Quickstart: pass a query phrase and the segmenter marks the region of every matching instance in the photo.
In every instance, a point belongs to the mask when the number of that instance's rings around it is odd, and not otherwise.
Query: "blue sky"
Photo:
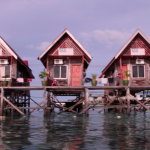
[[[75,37],[89,52],[93,57],[93,59],[87,71],[89,77],[91,77],[91,73],[95,73],[99,76],[102,70],[108,63],[112,58],[116,54],[129,38],[138,28],[150,39],[150,29],[149,31],[150,23],[149,19],[150,9],[150,1],[146,0],[131,0],[133,1],[125,0],[20,0],[6,1],[0,0],[0,34],[13,49],[20,55],[22,59],[28,59],[30,68],[32,69],[36,79],[33,80],[32,85],[34,86],[41,85],[40,79],[38,77],[39,72],[43,70],[43,67],[41,63],[37,58],[54,39],[66,28],[72,33]],[[93,67],[95,66],[102,66],[100,67]]]

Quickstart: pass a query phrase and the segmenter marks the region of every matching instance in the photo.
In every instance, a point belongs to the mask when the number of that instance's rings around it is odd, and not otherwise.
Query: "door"
[[[126,70],[127,72],[127,65],[122,65],[122,76],[124,80],[124,74]]]
[[[72,65],[71,79],[71,86],[81,86],[81,65]]]

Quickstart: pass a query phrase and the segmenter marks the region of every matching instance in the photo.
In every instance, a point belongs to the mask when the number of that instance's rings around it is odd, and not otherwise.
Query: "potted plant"
[[[98,76],[96,74],[92,74],[92,78],[91,82],[92,86],[96,86],[97,84],[96,76]]]
[[[48,75],[45,71],[45,68],[44,71],[39,74],[39,76],[41,79],[45,79],[42,81],[42,86],[47,86],[47,82],[46,78],[49,74]]]
[[[9,77],[9,75],[4,75],[6,76],[2,76],[2,78],[6,78],[4,79],[6,80],[2,81],[2,86],[7,86],[8,85],[8,81],[5,81],[7,80],[5,79]]]
[[[128,70],[124,72],[123,83],[125,86],[128,86],[129,82],[128,77],[130,77],[129,70]]]

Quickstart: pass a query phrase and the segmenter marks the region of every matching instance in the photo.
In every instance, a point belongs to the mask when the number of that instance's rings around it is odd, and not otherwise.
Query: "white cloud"
[[[31,44],[25,47],[27,47],[28,48],[40,50],[44,51],[51,43],[52,42],[47,42],[45,41],[41,43],[37,46],[36,46],[32,44]]]
[[[43,51],[52,43],[50,42],[43,42],[39,45],[40,46],[34,47],[39,50],[43,50]]]
[[[91,32],[87,33],[81,33],[81,35],[84,39],[85,41],[89,42],[94,39],[95,40],[99,42],[100,44],[105,45],[108,47],[109,47],[113,46],[117,44],[118,45],[123,45],[129,38],[132,34],[128,32],[122,31],[112,30],[106,29],[108,30],[95,30]]]

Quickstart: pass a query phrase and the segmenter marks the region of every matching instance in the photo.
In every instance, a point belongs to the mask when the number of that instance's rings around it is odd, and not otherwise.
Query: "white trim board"
[[[17,56],[6,43],[0,36],[0,44],[2,44],[11,55],[14,56],[15,59],[17,59]]]

